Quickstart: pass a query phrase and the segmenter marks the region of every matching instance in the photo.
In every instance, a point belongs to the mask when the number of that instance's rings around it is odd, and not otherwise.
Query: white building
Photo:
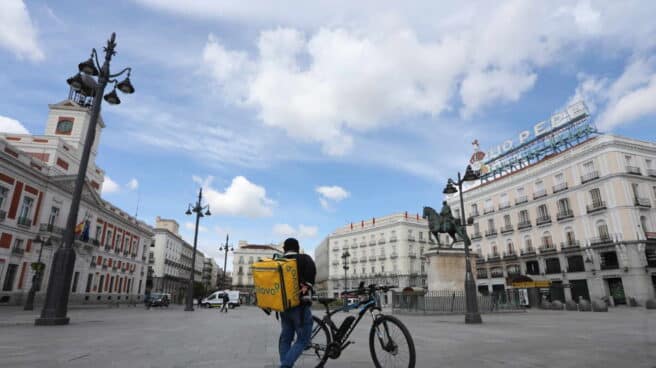
[[[217,283],[218,279],[219,268],[215,260],[211,257],[205,257],[202,272],[202,279],[207,291],[212,291],[216,289],[218,285]]]
[[[163,219],[158,216],[154,230],[153,245],[150,251],[149,261],[152,272],[152,291],[170,293],[173,301],[177,303],[184,303],[192,267],[193,246],[188,243],[180,236],[178,223],[171,219]],[[202,276],[205,258],[203,253],[197,249],[196,254],[194,280],[200,283],[204,282]]]
[[[36,263],[41,252],[41,260],[45,267],[39,290],[36,295],[36,303],[42,302],[49,278],[55,248],[60,245],[66,222],[90,113],[89,108],[67,100],[50,107],[44,136],[0,133],[0,286],[0,304],[22,304],[31,286],[34,274],[32,264]],[[77,221],[80,230],[75,239],[76,260],[69,299],[69,303],[95,303],[139,301],[144,292],[146,280],[146,252],[152,238],[152,228],[99,197],[105,173],[94,164],[103,122],[100,118],[91,156]],[[43,239],[49,239],[52,246],[33,242],[37,235]]]
[[[233,257],[232,280],[233,289],[238,290],[246,296],[244,302],[249,303],[253,301],[253,281],[251,265],[261,259],[266,258],[272,258],[275,253],[283,254],[282,246],[272,244],[268,245],[262,245],[250,244],[246,241],[240,239],[238,247],[234,249]]]
[[[602,135],[548,156],[542,160],[483,182],[464,193],[466,216],[475,218],[473,225],[468,229],[474,250],[481,255],[478,261],[477,282],[480,293],[491,293],[512,287],[513,279],[548,281],[550,289],[532,289],[535,299],[542,297],[552,300],[608,299],[611,304],[627,304],[632,297],[640,303],[654,296],[656,281],[656,196],[656,144],[612,135]],[[460,209],[457,194],[447,200],[452,209]],[[459,217],[459,210],[453,212]]]
[[[328,273],[327,294],[337,296],[343,289],[355,289],[361,281],[370,284],[392,285],[401,288],[426,286],[426,274],[423,253],[435,244],[428,243],[428,223],[417,214],[410,215],[406,212],[394,214],[345,226],[336,230],[323,240],[320,246],[326,243],[328,248],[327,257]],[[320,269],[326,265],[325,252],[316,252],[317,261]],[[345,260],[344,256],[347,251],[349,256],[346,261],[349,270],[344,270]]]

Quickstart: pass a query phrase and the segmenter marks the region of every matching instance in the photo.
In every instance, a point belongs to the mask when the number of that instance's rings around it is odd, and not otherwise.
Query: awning
[[[547,288],[551,286],[551,281],[549,280],[538,280],[536,281],[532,281],[514,282],[510,285],[514,288]]]

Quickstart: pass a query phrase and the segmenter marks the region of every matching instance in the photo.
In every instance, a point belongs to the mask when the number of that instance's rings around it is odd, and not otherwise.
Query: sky
[[[213,215],[200,220],[198,247],[223,265],[218,248],[229,232],[232,245],[242,240],[257,244],[278,243],[293,235],[310,254],[325,236],[341,226],[402,211],[419,212],[424,205],[439,207],[445,182],[466,167],[475,138],[485,150],[514,137],[572,103],[584,100],[598,130],[653,142],[656,138],[656,1],[470,1],[391,1],[379,0],[343,1],[117,0],[107,7],[79,1],[3,0],[0,9],[0,131],[43,134],[48,104],[63,101],[69,92],[65,80],[77,72],[77,64],[87,59],[92,48],[102,49],[112,32],[117,33],[117,52],[112,61],[112,72],[130,66],[136,93],[122,96],[120,106],[103,105],[104,128],[97,163],[107,174],[102,197],[153,225],[157,216],[178,220],[184,239],[193,242],[194,218],[183,214],[201,189]]]

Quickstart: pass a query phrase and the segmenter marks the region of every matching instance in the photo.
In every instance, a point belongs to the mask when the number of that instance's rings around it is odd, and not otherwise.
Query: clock
[[[56,130],[56,134],[61,134],[70,135],[72,130],[73,125],[73,121],[68,119],[61,119],[57,124]]]

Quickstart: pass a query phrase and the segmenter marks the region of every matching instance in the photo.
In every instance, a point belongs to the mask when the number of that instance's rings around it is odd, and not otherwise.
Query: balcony
[[[352,249],[358,248],[358,244],[354,242],[354,243],[351,244],[350,247]]]
[[[498,235],[497,230],[495,229],[485,230],[485,237],[493,237]]]
[[[552,189],[553,193],[557,193],[568,189],[568,184],[565,182],[553,186]]]
[[[507,251],[503,253],[503,258],[506,260],[510,260],[517,259],[517,255],[516,252],[512,251]]]
[[[479,232],[475,232],[471,235],[470,239],[473,240],[480,239],[482,238],[482,234],[480,232],[479,230]]]
[[[656,177],[656,169],[648,169],[647,171],[647,175],[651,177]]]
[[[499,210],[503,210],[511,207],[510,203],[508,202],[504,202],[506,203],[500,203],[498,207]]]
[[[21,256],[23,256],[25,252],[25,250],[19,247],[12,247],[11,252],[12,255]]]
[[[408,241],[414,242],[415,241],[415,237],[413,236],[408,236]]]
[[[594,247],[595,246],[603,246],[613,244],[613,239],[608,235],[603,235],[605,236],[595,237],[590,239],[590,245]]]
[[[90,264],[90,268],[95,268],[96,266],[96,261],[94,260],[92,260]]]
[[[599,202],[594,202],[590,205],[586,205],[587,213],[593,213],[599,211],[605,210],[607,208],[606,205],[605,201],[597,201]]]
[[[416,258],[417,256],[416,252],[412,251],[409,251],[408,253],[408,257],[411,258]]]
[[[389,241],[390,243],[397,242],[397,240],[396,236],[392,236]]]
[[[649,199],[647,198],[636,197],[635,196],[634,201],[635,206],[649,208],[651,208],[651,204]]]
[[[530,221],[520,221],[517,226],[517,229],[520,230],[527,229],[532,227],[532,225]]]
[[[335,266],[339,265],[339,261],[335,260],[330,263],[334,266]]]
[[[476,217],[480,216],[479,212],[476,208],[476,210],[472,210],[470,216],[472,217]]]
[[[547,193],[545,189],[540,189],[542,190],[538,190],[533,193],[533,198],[534,200],[542,198],[547,196]]]
[[[495,212],[495,209],[490,207],[491,208],[485,208],[483,212],[484,214],[485,215],[490,214]]]
[[[363,241],[359,243],[359,247],[362,248],[366,247],[367,245],[368,244],[364,241]]]
[[[390,257],[391,259],[395,259],[398,258],[398,254],[396,252],[392,252],[394,253],[391,253]]]
[[[494,252],[489,255],[488,255],[487,259],[489,262],[496,261],[500,260],[500,254],[498,252]]]
[[[542,216],[537,218],[536,221],[536,226],[542,226],[540,225],[550,224],[552,221],[550,216],[548,215],[544,216]]]
[[[539,248],[540,254],[549,254],[556,253],[557,251],[556,247],[552,244],[542,244]]]
[[[500,228],[500,230],[501,234],[505,234],[512,233],[514,230],[513,226],[510,224],[508,224]]]
[[[628,174],[637,175],[641,175],[641,170],[639,167],[633,166],[626,166],[626,171]]]
[[[491,277],[494,278],[503,278],[504,276],[503,271],[501,270],[492,270],[491,273]]]
[[[595,170],[582,176],[581,177],[581,184],[584,184],[591,181],[598,179],[600,176],[599,177],[599,172]]]
[[[528,201],[528,198],[525,194],[524,196],[520,196],[515,199],[515,205],[518,205],[529,202]]]
[[[477,270],[477,279],[487,279],[488,277],[487,271],[485,270]]]
[[[31,225],[31,221],[29,218],[25,217],[20,217],[17,219],[17,223],[19,226],[26,227],[30,227]]]
[[[377,256],[378,260],[385,260],[387,258],[386,255],[382,254],[383,255],[379,255],[378,258]]]
[[[560,221],[572,218],[574,217],[573,212],[574,211],[567,209],[569,210],[559,211],[557,214],[557,221]]]
[[[368,255],[368,260],[370,261],[374,261],[376,260],[376,256],[374,255],[370,255],[369,257]]]
[[[520,249],[520,255],[523,256],[532,256],[536,255],[536,253],[535,249],[531,247],[532,248],[524,249]]]
[[[363,263],[367,261],[367,257],[365,256],[360,256],[359,260],[362,264]]]
[[[2,210],[0,210],[0,221],[3,221],[6,217],[6,211]]]
[[[332,251],[336,253],[340,251],[339,247],[334,247],[333,246]]]
[[[384,239],[379,239],[378,242],[378,244],[385,244],[386,242],[386,240]]]
[[[572,240],[574,241],[561,242],[560,245],[561,250],[574,249],[580,249],[580,241],[576,240]]]

